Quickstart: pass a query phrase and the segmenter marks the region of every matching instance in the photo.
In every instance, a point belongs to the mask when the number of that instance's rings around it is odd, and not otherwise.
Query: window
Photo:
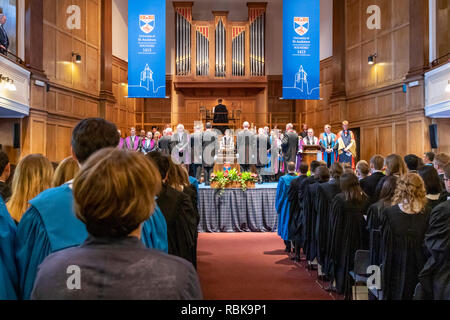
[[[447,60],[450,53],[450,0],[429,0],[429,9],[430,31],[429,35],[430,41],[430,62],[437,62],[437,64]]]
[[[12,53],[17,55],[17,0],[0,0],[0,13],[5,14],[7,18],[7,22],[4,26],[5,31],[7,32],[10,44],[8,51],[12,52]]]

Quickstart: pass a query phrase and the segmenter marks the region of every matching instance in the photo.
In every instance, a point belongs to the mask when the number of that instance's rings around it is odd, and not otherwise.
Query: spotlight
[[[368,64],[371,65],[375,64],[376,60],[375,62],[377,56],[376,52],[375,54],[369,56],[368,59]]]
[[[75,57],[75,63],[80,64],[82,63],[82,58],[80,54],[75,52],[72,52],[72,57]]]
[[[448,83],[445,90],[446,92],[450,93],[450,80],[448,80]]]

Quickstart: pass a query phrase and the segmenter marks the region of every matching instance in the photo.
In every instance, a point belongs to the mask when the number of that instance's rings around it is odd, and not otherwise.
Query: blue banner
[[[131,98],[166,98],[166,0],[153,0],[149,1],[135,0],[129,0],[128,5],[128,96]]]
[[[283,99],[320,100],[320,0],[283,0]]]

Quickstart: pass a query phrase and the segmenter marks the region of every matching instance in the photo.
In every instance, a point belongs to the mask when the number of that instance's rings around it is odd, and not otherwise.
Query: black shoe
[[[291,247],[286,247],[285,251],[286,253],[290,253],[291,251]]]

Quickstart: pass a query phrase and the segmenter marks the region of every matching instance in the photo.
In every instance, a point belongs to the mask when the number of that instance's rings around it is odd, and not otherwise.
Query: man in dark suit
[[[5,15],[2,13],[0,13],[0,53],[6,55],[9,47],[9,39],[6,31],[4,27],[7,21],[6,15]]]
[[[249,122],[244,122],[243,126],[243,130],[238,133],[237,138],[237,152],[238,162],[240,166],[242,172],[250,172],[251,166],[252,164],[256,164],[256,141],[254,138],[254,134],[249,130],[250,126]]]
[[[194,177],[199,181],[200,181],[202,172],[202,153],[203,149],[202,142],[202,134],[200,125],[196,125],[194,128],[194,132],[191,136],[190,138],[191,150],[191,165],[193,177]]]
[[[172,135],[172,129],[170,128],[166,128],[163,133],[163,137],[158,141],[158,147],[164,155],[170,156],[172,151],[171,147]]]
[[[298,154],[299,142],[299,137],[294,131],[294,129],[293,124],[289,123],[286,127],[286,131],[282,139],[282,150],[284,158],[285,168],[287,168],[287,164],[290,162],[296,162],[297,152]]]
[[[2,151],[0,151],[0,197],[4,200],[5,204],[9,199],[11,196],[11,190],[10,186],[6,183],[9,177],[10,177],[11,167],[9,160],[9,159],[6,153]]]
[[[307,124],[303,124],[302,126],[303,130],[299,135],[302,139],[306,138],[308,135],[308,130],[309,128]]]
[[[183,124],[179,124],[177,127],[177,131],[172,137],[172,152],[171,154],[174,161],[179,164],[188,164],[190,156],[189,157],[190,148],[189,150],[190,142],[190,137]]]
[[[204,172],[204,181],[205,185],[210,186],[210,177],[213,170],[215,161],[216,161],[219,148],[219,142],[217,134],[212,128],[212,123],[207,123],[205,127],[206,129],[202,136],[202,161]]]
[[[259,135],[255,135],[256,140],[257,152],[257,156],[256,167],[258,175],[258,180],[259,184],[263,184],[263,178],[262,173],[263,169],[269,162],[268,154],[271,149],[270,140],[269,136],[266,135],[264,129],[260,127],[258,134]]]
[[[214,118],[213,123],[216,124],[228,124],[229,122],[229,114],[228,110],[226,106],[222,104],[224,100],[220,99],[218,100],[218,104],[213,110]],[[227,129],[229,129],[229,127],[225,125],[214,126],[224,134]]]
[[[376,199],[376,189],[381,179],[385,176],[383,172],[384,164],[384,158],[380,155],[376,155],[371,158],[370,163],[371,175],[366,178],[364,184],[364,189],[363,189],[369,198],[369,203],[371,204],[375,203],[378,199]]]

